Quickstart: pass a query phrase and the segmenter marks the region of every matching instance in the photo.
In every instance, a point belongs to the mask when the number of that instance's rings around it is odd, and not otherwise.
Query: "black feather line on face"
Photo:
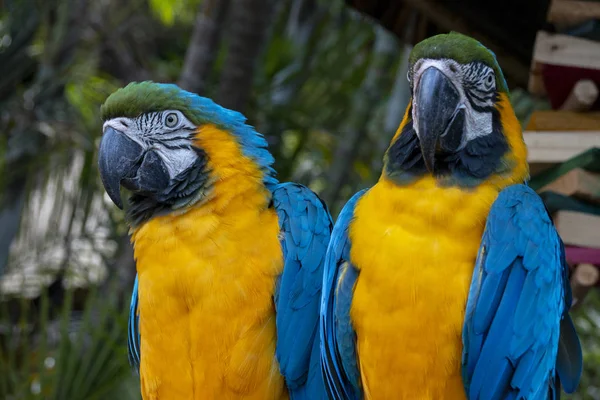
[[[390,178],[400,184],[407,184],[412,182],[417,178],[426,174],[427,171],[421,150],[419,140],[413,126],[412,118],[409,119],[403,128],[399,136],[396,140],[388,149],[384,158],[384,173]],[[411,106],[407,113],[411,116],[412,106]]]
[[[498,175],[507,172],[509,168],[503,161],[505,154],[510,150],[506,139],[503,133],[498,110],[493,109],[492,112],[493,129],[491,133],[485,136],[478,137],[469,141],[463,149],[457,153],[448,155],[444,160],[450,174],[462,186],[475,186],[493,175]]]
[[[479,97],[471,90],[466,89],[465,92],[466,97],[469,102],[470,106],[476,111],[481,112],[490,112],[494,113],[496,110],[494,106],[480,106],[475,102],[474,98],[476,98],[483,102],[490,100],[492,104],[496,104],[499,100],[499,93],[495,92],[487,99],[483,99]]]
[[[130,207],[127,211],[127,218],[132,226],[137,226],[147,221],[153,217],[167,214],[173,211],[174,205],[192,203],[197,196],[199,191],[210,192],[210,172],[208,168],[208,157],[204,150],[196,147],[192,147],[196,152],[198,156],[196,160],[192,166],[181,173],[172,180],[167,188],[160,193],[155,194],[151,196],[140,194],[135,194],[130,197]]]
[[[510,150],[502,129],[499,112],[495,107],[492,111],[493,129],[490,134],[470,140],[463,149],[455,153],[439,154],[436,158],[436,169],[435,174],[441,184],[449,186],[472,187],[476,186],[493,175],[505,173],[512,167],[503,162],[504,155]],[[387,151],[384,160],[384,174],[390,179],[400,185],[407,185],[419,178],[428,174],[423,158],[419,140],[413,126],[411,117],[405,125],[400,135]],[[411,109],[407,114],[411,116]]]

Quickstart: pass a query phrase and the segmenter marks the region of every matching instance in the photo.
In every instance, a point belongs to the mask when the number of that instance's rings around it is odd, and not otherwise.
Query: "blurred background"
[[[383,154],[402,117],[409,98],[406,61],[413,44],[433,34],[455,30],[472,35],[494,50],[506,74],[516,112],[527,133],[532,153],[532,172],[543,174],[538,189],[563,175],[575,156],[583,152],[587,161],[576,166],[593,174],[598,154],[584,151],[599,145],[600,120],[594,113],[598,100],[580,95],[573,95],[581,80],[578,74],[569,87],[554,90],[555,75],[542,65],[565,65],[543,51],[539,31],[546,30],[551,39],[561,36],[598,44],[598,3],[590,7],[597,13],[575,21],[556,15],[556,3],[586,3],[579,1],[505,1],[496,3],[476,1],[226,0],[0,0],[0,399],[140,399],[138,378],[128,366],[126,346],[126,321],[135,268],[123,215],[106,197],[98,175],[96,154],[101,131],[100,106],[110,93],[131,81],[151,80],[174,83],[244,113],[252,124],[267,137],[280,181],[292,180],[309,186],[323,197],[335,218],[344,202],[357,190],[372,185],[379,178]],[[569,399],[600,399],[600,301],[595,279],[579,294],[575,319],[584,346],[585,372],[579,391]],[[557,109],[592,119],[585,140],[563,140],[548,151],[549,143],[563,133],[539,126]],[[600,67],[594,59],[583,67],[596,73]],[[575,44],[567,43],[568,60],[574,60]],[[567,99],[576,105],[566,107]]]

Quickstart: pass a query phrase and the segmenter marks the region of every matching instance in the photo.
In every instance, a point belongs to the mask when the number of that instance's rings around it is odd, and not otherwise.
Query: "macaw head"
[[[396,181],[405,182],[422,175],[430,174],[449,183],[464,186],[473,186],[493,176],[511,176],[516,181],[522,180],[527,176],[526,151],[520,126],[509,100],[507,84],[493,52],[474,39],[458,33],[451,32],[426,39],[415,46],[410,55],[408,78],[411,90],[411,100],[407,108],[404,119],[386,154],[384,174]]]
[[[155,215],[187,207],[209,198],[215,181],[239,173],[253,174],[253,178],[261,180],[267,186],[276,182],[272,168],[273,158],[268,151],[265,139],[251,127],[245,124],[245,117],[239,113],[219,106],[211,100],[183,90],[173,84],[162,84],[151,82],[131,83],[110,95],[102,106],[103,132],[99,152],[99,170],[104,187],[112,200],[119,208],[123,208],[120,190],[122,186],[134,193],[130,199],[130,223],[140,222]],[[256,167],[252,172],[236,161],[235,157],[244,158]]]

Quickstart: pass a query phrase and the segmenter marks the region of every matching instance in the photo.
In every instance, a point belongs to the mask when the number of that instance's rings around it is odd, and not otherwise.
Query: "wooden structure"
[[[571,282],[575,306],[579,305],[591,288],[600,284],[600,151],[589,151],[590,157],[573,157],[591,148],[600,148],[600,29],[597,22],[600,17],[600,2],[572,0],[552,0],[548,11],[546,28],[537,32],[532,55],[528,89],[531,94],[547,98],[553,110],[534,112],[524,132],[524,136],[529,148],[529,161],[532,167],[545,163],[560,163],[551,182],[538,189],[541,193],[552,193],[570,201],[559,201],[552,211],[556,227],[566,246],[567,260],[572,267]]]
[[[547,29],[537,31],[532,56],[528,88],[531,94],[546,97],[554,110],[534,113],[525,131],[525,137],[530,149],[530,163],[551,163],[562,162],[591,147],[600,147],[600,40],[600,29],[597,23],[600,16],[600,2],[573,0],[552,0],[547,15]]]
[[[540,194],[553,218],[557,230],[565,244],[567,262],[572,266],[571,284],[575,301],[574,306],[579,305],[592,287],[600,286],[600,148],[593,148],[566,161],[556,165],[534,177],[529,184]]]

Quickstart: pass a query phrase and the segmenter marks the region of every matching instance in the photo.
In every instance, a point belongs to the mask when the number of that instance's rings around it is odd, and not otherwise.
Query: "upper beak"
[[[455,118],[459,115],[464,116],[459,108],[460,94],[452,82],[445,74],[435,67],[429,67],[422,74],[418,82],[414,97],[415,116],[418,135],[425,164],[428,170],[433,173],[436,153],[440,144],[440,138],[446,134],[455,119],[460,119],[461,123],[463,118]],[[462,133],[462,126],[452,129],[452,138],[446,138],[451,140],[457,148],[456,140],[460,141]]]
[[[139,144],[128,138],[125,134],[110,127],[107,127],[104,132],[100,143],[99,154],[99,171],[104,186],[111,200],[121,209],[123,209],[123,203],[121,197],[120,190],[121,182],[125,179],[131,177],[136,172],[143,154],[143,149]]]

